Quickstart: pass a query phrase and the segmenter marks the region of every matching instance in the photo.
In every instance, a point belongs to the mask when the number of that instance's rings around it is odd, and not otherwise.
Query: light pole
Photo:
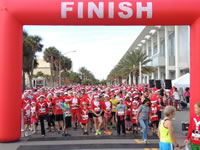
[[[61,58],[60,56],[59,63],[59,86],[61,86]],[[64,56],[69,53],[74,53],[78,51],[74,50],[73,51],[69,51],[63,54],[60,55],[63,56]]]

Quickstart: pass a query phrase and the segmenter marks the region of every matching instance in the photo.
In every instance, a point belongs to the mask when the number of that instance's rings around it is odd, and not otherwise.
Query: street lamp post
[[[61,58],[60,56],[59,63],[59,86],[61,86]],[[62,56],[63,55],[64,56],[69,53],[74,53],[78,51],[74,50],[72,51],[70,51],[60,55]]]

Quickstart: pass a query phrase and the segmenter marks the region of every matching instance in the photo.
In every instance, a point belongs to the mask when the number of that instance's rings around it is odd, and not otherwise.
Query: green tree
[[[33,43],[30,42],[30,37],[26,31],[23,31],[23,91],[25,88],[25,73],[27,73],[29,78],[30,86],[32,89],[32,75],[31,75],[33,71],[33,69],[37,67],[38,64],[37,59],[35,55],[35,53],[32,49],[33,47]]]
[[[50,70],[51,74],[50,81],[52,87],[54,87],[54,82],[53,77],[54,73],[52,72],[56,69],[55,66],[55,61],[60,54],[60,52],[54,47],[48,47],[50,48],[46,48],[44,52],[44,60],[49,63],[50,63]]]
[[[139,65],[141,61],[141,72],[144,74],[150,74],[154,72],[156,70],[153,67],[149,66],[146,65],[153,60],[149,59],[147,55],[140,50],[136,50],[134,51],[130,51],[126,54],[124,58],[122,58],[120,62],[118,64],[111,72],[108,77],[108,81],[109,79],[110,81],[117,77],[126,78],[128,79],[129,74],[131,74],[131,77],[135,76],[136,80],[136,84],[138,85],[139,71]],[[133,84],[133,79],[131,79],[131,84]]]

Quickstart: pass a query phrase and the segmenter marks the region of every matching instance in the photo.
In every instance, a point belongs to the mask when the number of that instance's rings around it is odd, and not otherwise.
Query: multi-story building
[[[133,43],[127,51],[139,49],[143,51],[148,57],[152,59],[152,60],[153,61],[146,65],[155,67],[156,71],[150,75],[146,75],[144,74],[143,73],[141,82],[144,83],[148,83],[149,79],[162,80],[167,79],[171,79],[173,80],[189,72],[190,68],[190,35],[189,26],[146,26],[137,38]]]

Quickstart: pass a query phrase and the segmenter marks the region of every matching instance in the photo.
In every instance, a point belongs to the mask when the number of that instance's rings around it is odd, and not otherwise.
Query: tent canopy
[[[188,73],[174,80],[172,80],[172,85],[178,88],[182,88],[185,89],[186,87],[190,87],[190,73]]]

